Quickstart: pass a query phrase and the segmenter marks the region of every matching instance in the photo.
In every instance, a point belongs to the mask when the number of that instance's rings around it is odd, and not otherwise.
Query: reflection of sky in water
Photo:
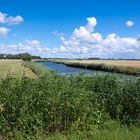
[[[60,74],[81,74],[79,73],[83,74],[81,73],[85,74],[94,75],[98,73],[108,73],[115,74],[117,73],[107,72],[99,71],[87,69],[75,67],[71,67],[63,64],[51,62],[36,62],[42,64],[46,66],[51,70],[55,71]],[[123,74],[116,74],[119,76],[123,78],[132,78],[132,77],[134,78],[135,76]]]
[[[77,74],[81,73],[88,74],[96,74],[97,71],[93,70],[91,70],[80,68],[70,67],[63,64],[56,63],[52,62],[39,62],[39,63],[44,65],[48,67],[50,69],[55,71],[60,74]]]

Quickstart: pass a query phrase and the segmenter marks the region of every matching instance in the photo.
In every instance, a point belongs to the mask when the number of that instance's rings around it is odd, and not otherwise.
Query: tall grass
[[[22,65],[26,68],[28,68],[39,77],[42,77],[47,75],[54,74],[54,71],[49,70],[45,67],[39,64],[32,62],[23,62]]]
[[[132,67],[128,66],[130,67],[126,66],[122,66],[108,65],[103,63],[99,64],[93,63],[81,63],[75,62],[64,60],[51,60],[54,62],[58,63],[62,63],[68,66],[74,67],[78,67],[83,68],[96,70],[110,72],[119,73],[123,73],[127,74],[136,75],[136,76],[140,74],[140,68]]]
[[[101,130],[106,129],[108,132],[114,129],[121,128],[121,126],[140,126],[140,78],[121,79],[120,77],[113,75],[106,74],[101,74],[94,76],[78,75],[80,76],[68,76],[58,75],[44,68],[38,64],[28,63],[23,64],[33,70],[39,77],[35,79],[31,79],[25,76],[20,79],[9,77],[0,80],[0,135],[2,136],[17,137],[30,138],[39,134],[65,133],[69,134],[70,133],[93,133],[97,130]]]

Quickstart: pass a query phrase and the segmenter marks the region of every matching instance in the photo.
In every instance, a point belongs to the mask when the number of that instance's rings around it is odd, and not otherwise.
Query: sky
[[[10,53],[14,54],[19,53],[23,53],[27,52],[33,55],[38,55],[42,57],[51,57],[74,58],[86,58],[90,57],[111,58],[119,58],[140,59],[140,7],[139,9],[140,1],[138,0],[21,0],[0,0],[0,53]]]

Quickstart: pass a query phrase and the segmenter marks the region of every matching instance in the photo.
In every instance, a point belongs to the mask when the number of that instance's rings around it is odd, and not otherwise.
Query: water
[[[48,62],[36,62],[45,66],[49,69],[55,71],[59,74],[65,74],[63,75],[70,74],[81,74],[81,73],[90,75],[94,75],[98,73],[107,73],[116,74],[122,78],[134,78],[135,76],[124,74],[114,73],[110,72],[106,72],[93,70],[81,68],[68,66],[60,63]]]
[[[53,70],[60,74],[78,74],[82,73],[92,75],[97,73],[98,72],[99,74],[100,71],[85,69],[83,68],[71,67],[63,64],[51,62],[37,62],[46,66],[47,66],[48,69]]]

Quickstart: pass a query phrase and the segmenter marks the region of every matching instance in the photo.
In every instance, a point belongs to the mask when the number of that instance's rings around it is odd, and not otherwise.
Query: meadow
[[[0,77],[3,78],[8,76],[6,75],[11,75],[11,76],[20,78],[21,77],[24,75],[29,76],[27,77],[35,78],[36,76],[31,70],[23,66],[22,67],[22,62],[24,61],[20,60],[17,60],[5,59],[1,59],[0,62]]]
[[[31,62],[24,62],[22,61],[17,65],[29,70],[32,73],[36,75],[36,77],[32,78],[24,73],[20,74],[20,78],[9,74],[5,77],[0,79],[0,139],[15,140],[33,139],[42,140],[60,140],[82,140],[80,139],[89,140],[127,140],[139,140],[140,138],[140,77],[121,78],[115,74],[99,74],[92,76],[82,74],[78,75],[68,75],[70,76],[61,75],[49,70],[42,65]]]
[[[74,60],[58,59],[49,59],[49,61],[53,61],[54,62],[66,64],[66,65],[74,67],[79,67],[83,68],[96,70],[103,71],[118,73],[121,73],[135,75],[139,75],[140,73],[140,61],[138,60],[132,60],[134,61],[126,60]]]

